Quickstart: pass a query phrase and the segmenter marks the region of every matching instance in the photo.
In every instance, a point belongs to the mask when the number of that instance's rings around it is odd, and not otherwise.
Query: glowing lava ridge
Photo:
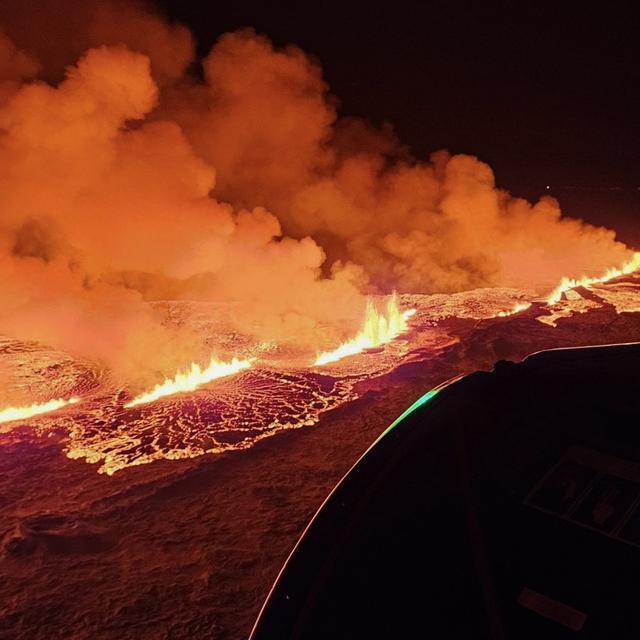
[[[408,330],[408,320],[416,313],[415,309],[400,311],[394,294],[387,303],[386,315],[379,313],[369,298],[367,302],[364,324],[362,330],[353,338],[345,342],[334,350],[320,353],[314,362],[314,366],[320,366],[337,361],[348,356],[354,355],[366,350],[387,344],[400,335]]]
[[[242,360],[235,358],[230,362],[223,362],[212,356],[208,366],[203,369],[196,363],[192,363],[190,369],[185,372],[179,372],[171,379],[165,378],[164,382],[158,384],[152,390],[142,394],[125,404],[126,408],[148,403],[173,394],[193,391],[199,387],[218,378],[229,376],[251,367],[253,359]]]
[[[67,400],[63,399],[54,399],[41,403],[34,403],[28,406],[18,407],[10,407],[0,410],[0,423],[27,419],[36,416],[54,411],[70,404],[75,404],[81,401],[79,397],[73,397]]]
[[[551,293],[547,298],[546,302],[551,305],[555,304],[561,300],[564,293],[576,287],[587,287],[596,284],[604,283],[621,276],[630,274],[636,271],[640,270],[640,252],[635,252],[631,259],[618,268],[612,267],[606,273],[599,277],[594,277],[584,276],[578,279],[564,277],[556,288]]]

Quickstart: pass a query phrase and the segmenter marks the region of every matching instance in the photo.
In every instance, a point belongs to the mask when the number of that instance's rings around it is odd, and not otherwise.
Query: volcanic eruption
[[[415,314],[416,309],[408,309],[402,312],[398,309],[395,292],[387,304],[386,314],[379,314],[370,299],[367,303],[364,325],[359,333],[353,338],[345,342],[334,350],[320,353],[313,364],[319,366],[337,361],[348,356],[357,354],[365,350],[381,346],[390,342],[408,329],[409,318]]]
[[[107,557],[118,549],[107,533],[121,497],[113,497],[135,472],[152,483],[230,451],[239,459],[270,435],[316,425],[376,394],[397,393],[352,439],[360,446],[395,417],[389,413],[447,377],[544,348],[640,338],[640,254],[617,239],[615,231],[562,215],[558,201],[547,195],[531,203],[498,187],[492,169],[478,157],[442,151],[416,158],[388,127],[341,115],[318,62],[295,45],[279,46],[250,28],[223,34],[204,56],[198,57],[192,33],[144,5],[116,0],[74,3],[73,20],[65,20],[51,1],[36,9],[12,0],[0,8],[0,337],[0,456],[44,455],[52,474],[85,478],[92,510],[106,521],[83,533],[79,510],[66,518],[39,511],[6,537],[5,551],[55,547],[72,534]],[[308,455],[324,459],[356,449],[348,433],[337,430]],[[67,456],[50,457],[51,442]],[[50,24],[52,38],[35,36]],[[43,488],[31,486],[36,504]],[[16,473],[6,456],[7,478]]]
[[[207,367],[203,369],[197,364],[193,363],[188,371],[177,373],[173,379],[167,379],[150,391],[137,396],[124,406],[128,408],[141,404],[148,403],[168,395],[193,391],[200,386],[218,378],[232,375],[251,366],[251,360],[239,360],[235,357],[230,363],[222,362],[212,357]]]
[[[72,397],[67,400],[63,399],[56,399],[41,403],[34,403],[29,406],[19,407],[9,407],[0,411],[0,423],[27,419],[42,414],[54,411],[67,405],[79,403],[80,399],[76,397]]]
[[[411,156],[389,129],[339,116],[319,65],[294,45],[280,48],[250,29],[224,34],[199,63],[203,74],[193,74],[195,44],[188,30],[132,3],[88,3],[78,16],[83,36],[52,51],[51,45],[32,41],[23,27],[24,10],[10,12],[2,39],[1,137],[3,226],[0,230],[0,332],[15,341],[33,341],[87,362],[102,381],[79,394],[71,383],[65,400],[48,397],[45,384],[29,393],[5,391],[3,420],[15,423],[81,399],[89,420],[114,420],[93,405],[106,402],[124,411],[198,389],[225,377],[292,370],[304,377],[306,367],[363,368],[367,375],[387,369],[411,342],[412,322],[422,303],[414,296],[507,288],[515,297],[489,308],[488,317],[504,318],[528,312],[537,299],[556,306],[567,291],[604,282],[636,271],[639,255],[615,239],[615,232],[562,216],[557,201],[547,196],[532,204],[496,187],[492,170],[475,157],[436,152],[427,160]],[[294,421],[273,417],[268,431],[316,421],[319,413],[302,409]],[[206,448],[176,445],[187,453],[225,450],[226,444]],[[106,399],[125,388],[130,398],[121,405]],[[86,450],[86,442],[69,445],[70,456]],[[542,320],[553,327],[555,314],[542,314]],[[378,311],[371,296],[378,296],[385,311]]]

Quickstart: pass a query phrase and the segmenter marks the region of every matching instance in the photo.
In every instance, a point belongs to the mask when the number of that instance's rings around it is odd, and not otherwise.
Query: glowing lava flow
[[[319,354],[313,365],[321,366],[361,352],[367,349],[377,347],[390,342],[408,329],[408,319],[416,313],[415,309],[406,310],[401,312],[398,308],[395,295],[388,302],[386,315],[378,313],[370,299],[368,300],[363,329],[357,336],[341,345],[335,350]]]
[[[67,400],[61,399],[55,399],[42,403],[34,403],[29,406],[17,407],[10,407],[0,410],[0,423],[26,419],[35,416],[53,411],[68,405],[80,402],[80,398],[74,397]]]
[[[497,313],[495,317],[508,317],[529,309],[531,307],[531,303],[516,303],[512,309],[505,311],[501,311]]]
[[[575,279],[564,277],[558,285],[547,298],[547,303],[552,305],[559,302],[565,292],[578,286],[587,287],[592,285],[606,282],[614,278],[630,274],[640,269],[640,252],[635,252],[631,260],[625,263],[619,268],[610,268],[603,276],[597,277],[592,277],[584,276],[579,279]]]
[[[196,363],[192,363],[190,369],[185,372],[178,372],[173,379],[167,378],[161,383],[155,386],[153,390],[144,393],[136,397],[125,405],[126,408],[152,402],[162,397],[179,393],[192,391],[204,384],[216,379],[234,374],[251,366],[253,359],[243,360],[235,358],[230,362],[223,362],[212,356],[209,364],[204,370]]]

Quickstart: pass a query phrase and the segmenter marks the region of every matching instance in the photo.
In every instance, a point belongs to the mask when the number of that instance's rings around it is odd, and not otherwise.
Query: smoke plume
[[[236,302],[238,326],[259,338],[312,344],[319,328],[359,316],[366,292],[454,292],[477,287],[510,286],[550,290],[562,276],[602,271],[627,259],[631,253],[610,231],[562,216],[557,201],[547,197],[532,205],[497,188],[491,168],[474,157],[438,151],[428,159],[414,159],[388,126],[377,128],[357,119],[341,119],[318,64],[293,45],[280,50],[250,29],[223,35],[203,60],[195,61],[193,37],[183,25],[171,24],[146,6],[130,2],[77,2],[62,14],[58,2],[9,2],[0,9],[0,263],[0,333],[44,342],[102,361],[125,375],[151,368],[179,366],[199,352],[199,338],[187,330],[166,327],[149,301],[170,298]]]

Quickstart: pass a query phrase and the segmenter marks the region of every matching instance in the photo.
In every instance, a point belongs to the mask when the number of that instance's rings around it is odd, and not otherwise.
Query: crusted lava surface
[[[109,372],[40,346],[2,338],[0,356],[11,372],[17,391],[36,398],[79,395],[83,402],[31,420],[0,424],[0,636],[14,639],[245,638],[276,573],[305,525],[326,494],[381,431],[414,399],[431,387],[458,374],[491,367],[499,359],[517,360],[544,348],[640,341],[640,279],[629,275],[599,286],[573,290],[552,307],[517,290],[487,289],[452,295],[401,296],[401,305],[417,309],[409,331],[387,346],[318,369],[265,353],[256,366],[233,377],[217,380],[195,391],[126,410],[127,391],[114,383]],[[201,322],[208,309],[186,303],[161,303],[180,322]],[[528,309],[506,317],[494,317],[524,299],[532,302]],[[241,350],[249,349],[242,337],[215,332]]]

